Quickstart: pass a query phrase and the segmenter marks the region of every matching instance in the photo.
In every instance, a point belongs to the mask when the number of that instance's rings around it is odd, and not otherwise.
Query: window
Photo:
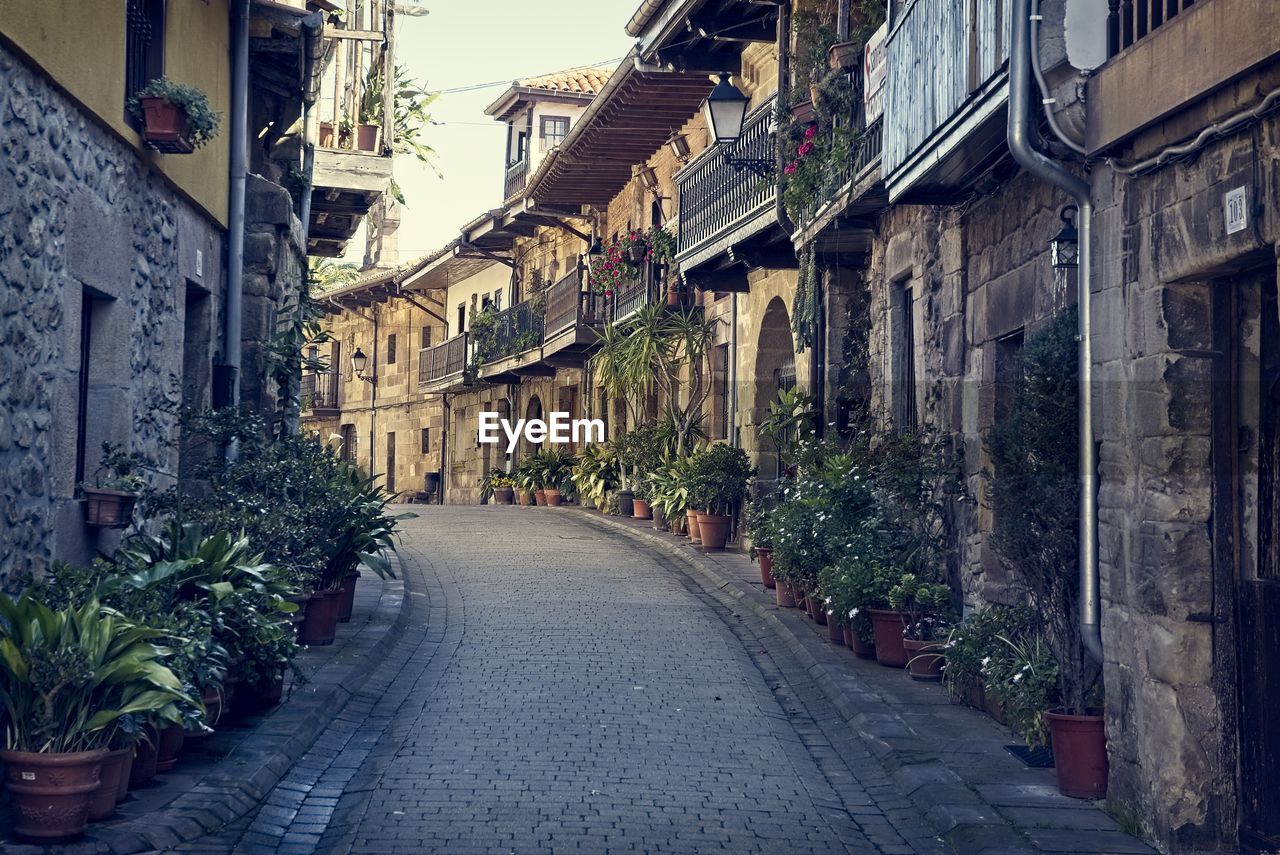
[[[517,133],[515,155],[512,165],[522,162],[525,158],[526,153],[527,133],[523,131]]]
[[[910,285],[905,282],[894,286],[892,290],[891,325],[893,340],[892,358],[893,396],[893,414],[895,427],[902,431],[914,431],[918,425],[915,353],[914,302]]]
[[[429,326],[424,326],[420,331],[420,348],[425,349],[430,347],[432,342],[432,328]]]
[[[729,381],[729,349],[727,344],[716,346],[712,352],[713,411],[715,430],[714,439],[728,440],[730,434],[729,416],[731,392]]]
[[[125,99],[127,105],[128,100],[151,80],[164,75],[165,0],[128,0],[126,11],[126,40]],[[136,128],[137,122],[126,112],[126,120]]]
[[[502,307],[502,299],[501,301],[502,292],[500,288],[493,293],[492,300],[492,305],[495,311],[501,311]]]
[[[430,453],[430,428],[422,428],[420,432],[420,452],[425,455]]]
[[[396,491],[396,470],[395,443],[396,434],[392,432],[386,435],[386,473],[385,478],[386,492],[394,494]]]
[[[391,365],[396,364],[397,352],[397,334],[390,334],[387,339],[386,364]]]
[[[559,145],[564,139],[569,129],[569,118],[563,117],[543,116],[541,120],[540,133],[542,149],[547,150]]]
[[[466,311],[466,305],[464,303],[458,305],[457,312],[457,325],[454,334],[457,335],[465,331]]]

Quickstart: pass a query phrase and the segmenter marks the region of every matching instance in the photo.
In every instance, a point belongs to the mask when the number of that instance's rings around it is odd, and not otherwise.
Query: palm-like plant
[[[0,593],[0,699],[3,703],[3,733],[7,749],[39,753],[64,753],[91,750],[107,745],[117,728],[129,717],[179,723],[178,704],[199,704],[184,695],[179,679],[164,663],[168,650],[153,642],[165,634],[160,630],[134,625],[113,612],[103,609],[95,598],[81,606],[52,610],[27,593],[16,601]]]
[[[611,450],[601,445],[588,445],[580,452],[572,470],[571,477],[579,497],[585,501],[590,501],[598,507],[602,507],[607,493],[618,484],[618,475],[616,458]]]

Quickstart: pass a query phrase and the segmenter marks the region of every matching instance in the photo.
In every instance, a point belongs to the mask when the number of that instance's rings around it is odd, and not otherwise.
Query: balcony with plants
[[[549,373],[541,363],[540,358],[546,310],[546,291],[538,278],[531,289],[533,296],[506,309],[495,311],[491,306],[472,314],[470,333],[472,337],[472,362],[475,373],[480,378],[493,383],[517,382],[520,377]]]
[[[879,171],[883,127],[877,83],[881,70],[866,71],[864,57],[878,55],[886,33],[882,3],[865,0],[852,5],[847,35],[841,37],[834,24],[815,11],[799,11],[793,20],[792,88],[788,99],[789,109],[779,115],[778,147],[783,166],[780,184],[785,209],[795,228],[792,241],[800,249],[839,220],[855,219],[883,207],[886,201]]]

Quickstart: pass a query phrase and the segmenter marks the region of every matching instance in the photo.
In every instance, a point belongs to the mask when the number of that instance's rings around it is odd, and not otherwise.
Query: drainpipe
[[[1079,338],[1079,477],[1080,481],[1079,564],[1081,599],[1079,621],[1083,644],[1088,652],[1101,664],[1103,657],[1100,618],[1101,613],[1097,553],[1097,464],[1092,419],[1091,287],[1092,283],[1092,203],[1088,183],[1036,150],[1030,141],[1032,76],[1031,59],[1031,0],[1014,0],[1012,45],[1010,55],[1008,141],[1014,159],[1035,176],[1066,191],[1073,198],[1079,209],[1080,261],[1078,290]]]
[[[378,372],[379,327],[378,320],[378,308],[375,304],[371,309],[373,324],[373,339],[371,343],[370,363],[371,393],[369,453],[370,465],[369,474],[372,479],[376,474],[376,449],[375,444],[377,393],[379,379]]]
[[[777,87],[776,103],[781,107],[785,102],[790,84],[789,71],[790,53],[791,7],[790,0],[784,0],[778,6],[778,16],[776,42],[776,50],[778,58]],[[775,144],[775,181],[778,185],[775,191],[775,217],[787,235],[794,234],[795,227],[787,214],[780,189],[785,160],[781,146]]]
[[[225,362],[229,369],[231,387],[229,405],[237,408],[240,402],[240,388],[244,230],[247,158],[248,66],[248,25],[250,0],[236,0],[232,17],[232,70],[230,108],[230,164],[228,210],[228,251],[223,350]],[[228,444],[226,455],[229,460],[234,460],[239,452],[235,442]]]
[[[736,425],[737,419],[738,397],[737,357],[738,337],[738,292],[734,291],[731,298],[731,316],[728,365],[727,365],[729,393],[727,397],[726,405],[728,409],[727,420],[727,428],[729,444],[733,447],[737,447],[740,441]]]

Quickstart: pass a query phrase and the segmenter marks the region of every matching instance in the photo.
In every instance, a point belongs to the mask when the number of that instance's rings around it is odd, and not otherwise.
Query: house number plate
[[[1226,193],[1224,201],[1226,225],[1226,231],[1228,235],[1235,234],[1247,228],[1248,223],[1247,204],[1247,194],[1245,186],[1232,189]]]

